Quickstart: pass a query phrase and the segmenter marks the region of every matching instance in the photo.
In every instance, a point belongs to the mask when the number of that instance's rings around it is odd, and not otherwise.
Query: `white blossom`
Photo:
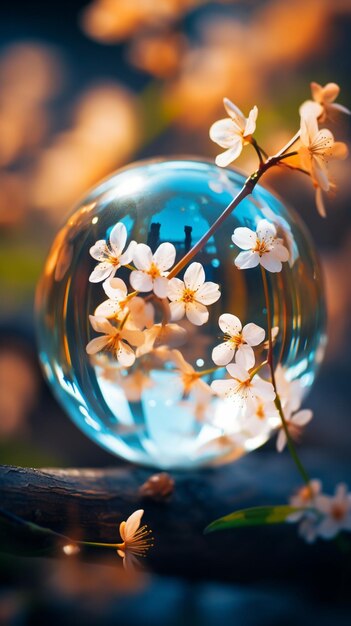
[[[232,241],[240,248],[245,251],[240,253],[235,260],[235,265],[240,269],[246,269],[255,267],[260,264],[268,271],[273,272],[280,272],[282,268],[282,262],[289,261],[289,253],[287,249],[283,244],[281,239],[277,237],[276,226],[267,220],[263,219],[258,222],[256,232],[246,227],[240,227],[236,228],[232,237]]]
[[[138,563],[138,558],[145,557],[148,550],[152,545],[149,531],[146,525],[140,526],[144,510],[137,510],[124,521],[120,524],[119,529],[120,535],[123,543],[116,545],[118,554],[123,560],[123,565],[126,570],[133,571]]]
[[[220,328],[224,334],[224,342],[215,347],[212,352],[212,358],[215,364],[220,366],[228,365],[235,355],[235,362],[248,370],[252,368],[255,363],[255,356],[252,347],[258,345],[264,340],[265,334],[264,329],[253,323],[248,323],[243,328],[239,318],[231,314],[222,314],[219,318],[218,322]]]
[[[334,103],[340,92],[340,88],[335,82],[327,83],[324,87],[315,82],[311,82],[310,87],[311,85],[312,100],[308,100],[303,103],[300,108],[300,115],[312,115],[319,119],[319,121],[323,122],[327,119],[333,119],[333,112],[339,112],[349,114],[351,113],[349,109],[338,103]]]
[[[347,490],[347,485],[340,483],[342,484],[337,485],[334,496],[327,496],[322,494],[315,498],[315,506],[318,511],[323,517],[318,526],[317,535],[325,539],[330,539],[343,530],[351,531],[351,495]]]
[[[90,249],[90,255],[99,262],[89,277],[89,281],[94,283],[102,281],[114,276],[118,268],[122,266],[127,265],[132,261],[133,251],[136,245],[136,241],[131,241],[127,248],[123,253],[127,239],[127,230],[125,226],[122,222],[118,222],[113,228],[110,234],[108,241],[102,240],[98,240]]]
[[[322,217],[326,216],[322,193],[329,191],[332,185],[329,179],[327,163],[329,159],[342,159],[346,158],[348,151],[346,144],[342,142],[335,142],[333,135],[329,129],[319,129],[316,117],[312,113],[302,115],[301,119],[300,138],[302,144],[298,150],[299,155],[302,168],[306,170],[310,175],[314,186],[316,190],[316,203],[318,211]]]
[[[249,143],[256,128],[256,122],[258,110],[255,105],[250,112],[247,119],[239,108],[228,99],[224,98],[223,103],[229,117],[215,122],[211,127],[209,133],[211,140],[223,148],[226,148],[226,151],[216,157],[216,164],[221,167],[225,167],[238,158],[242,151],[243,146]]]
[[[255,398],[254,403],[249,412],[245,416],[245,424],[244,422],[245,432],[249,433],[252,437],[260,436],[264,434],[269,434],[271,430],[277,426],[280,422],[279,413],[273,401],[264,401],[260,398]]]
[[[169,280],[168,291],[168,297],[171,302],[170,304],[171,316],[172,321],[178,321],[186,315],[189,321],[194,324],[200,326],[207,322],[209,317],[207,306],[217,301],[220,297],[220,293],[218,284],[211,282],[205,282],[205,273],[203,267],[200,263],[194,262],[189,265],[184,275],[184,281],[174,277]]]
[[[131,272],[130,278],[130,282],[133,288],[140,292],[145,292],[154,291],[155,295],[161,298],[167,297],[168,286],[167,273],[174,264],[176,255],[176,250],[173,244],[166,242],[161,244],[153,255],[151,248],[145,244],[137,244],[133,252],[133,262],[137,269]]]
[[[306,425],[312,420],[313,414],[310,409],[303,409],[289,416],[284,410],[284,415],[287,427],[289,434],[292,439],[298,440],[302,434],[303,428]],[[277,437],[276,445],[278,452],[282,452],[287,444],[287,437],[282,424]]]
[[[218,395],[229,399],[244,409],[248,412],[253,412],[255,409],[255,403],[258,399],[264,401],[272,401],[276,398],[273,386],[270,382],[265,381],[261,378],[257,374],[251,378],[250,373],[237,364],[230,363],[226,368],[230,376],[230,379],[224,379],[214,380],[211,384],[212,390]]]
[[[132,294],[128,294],[128,290],[124,281],[119,278],[112,278],[104,282],[102,286],[108,298],[96,308],[94,315],[98,317],[112,318],[121,321],[126,314],[129,313],[127,326],[130,328],[134,327],[140,330],[151,327],[154,321],[154,308],[151,302],[147,302],[142,298]]]
[[[143,331],[144,339],[144,343],[137,349],[136,353],[137,357],[147,354],[160,347],[161,346],[166,346],[169,348],[175,348],[183,345],[186,341],[187,334],[186,330],[177,324],[171,323],[164,324],[158,323]]]
[[[127,367],[133,365],[135,358],[135,353],[131,346],[137,346],[142,344],[144,340],[143,334],[140,330],[129,329],[126,324],[121,328],[115,327],[106,319],[102,317],[95,317],[91,315],[89,317],[91,325],[95,331],[103,335],[93,339],[86,345],[86,351],[89,355],[93,355],[103,350],[108,350],[114,355],[122,366]]]

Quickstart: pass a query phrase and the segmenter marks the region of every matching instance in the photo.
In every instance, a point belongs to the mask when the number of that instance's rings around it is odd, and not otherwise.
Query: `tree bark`
[[[5,466],[0,467],[0,506],[15,515],[65,534],[72,538],[115,543],[119,541],[118,525],[136,509],[143,508],[145,512],[143,520],[152,529],[155,543],[147,558],[147,565],[153,571],[170,575],[181,575],[196,579],[207,578],[240,582],[291,579],[314,575],[324,567],[336,567],[340,556],[334,545],[324,542],[312,547],[306,546],[297,536],[296,528],[288,524],[277,526],[226,531],[204,536],[203,531],[206,525],[218,517],[241,508],[263,504],[282,504],[286,502],[286,492],[279,496],[279,489],[289,489],[289,477],[273,486],[272,474],[276,472],[276,458],[268,454],[264,461],[264,472],[262,458],[255,458],[218,469],[172,473],[175,483],[174,494],[160,503],[139,495],[139,487],[154,472],[128,465],[109,469],[34,469]]]

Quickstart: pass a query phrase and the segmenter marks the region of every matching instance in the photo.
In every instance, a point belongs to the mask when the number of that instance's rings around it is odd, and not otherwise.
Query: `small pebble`
[[[165,499],[173,493],[175,482],[171,476],[165,472],[161,472],[163,473],[158,473],[151,476],[140,486],[139,491],[139,495],[143,497],[149,498],[157,501]]]

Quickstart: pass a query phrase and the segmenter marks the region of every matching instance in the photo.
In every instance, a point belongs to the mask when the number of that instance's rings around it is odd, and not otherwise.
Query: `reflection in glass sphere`
[[[279,328],[274,348],[275,363],[281,362],[287,381],[299,380],[304,392],[311,386],[323,355],[325,314],[320,273],[311,241],[299,219],[268,191],[257,185],[251,197],[246,198],[220,227],[194,259],[204,266],[207,281],[219,283],[221,298],[209,307],[209,322],[198,327],[184,318],[176,323],[186,331],[177,347],[164,345],[139,356],[131,367],[123,367],[106,349],[90,356],[86,351],[87,343],[98,336],[88,318],[106,298],[101,282],[93,283],[88,279],[98,263],[88,251],[99,240],[108,240],[115,223],[122,222],[127,229],[128,239],[149,245],[153,251],[163,242],[170,242],[176,247],[176,262],[199,240],[241,188],[245,179],[234,171],[224,171],[209,163],[195,160],[139,162],[116,173],[92,190],[55,239],[38,288],[36,303],[40,357],[47,377],[58,399],[75,423],[92,439],[110,451],[133,462],[166,468],[183,468],[230,461],[262,444],[271,434],[273,423],[251,432],[241,413],[231,401],[207,393],[206,388],[214,378],[225,378],[225,367],[195,379],[201,384],[188,384],[193,368],[198,372],[213,370],[212,349],[224,339],[217,320],[222,313],[233,313],[244,323],[253,322],[266,329],[266,312],[260,269],[238,270],[233,262],[240,250],[232,243],[231,236],[237,226],[246,226],[255,230],[258,221],[265,218],[274,223],[290,252],[290,259],[279,273],[267,275],[274,311],[274,326]],[[160,302],[154,299],[155,323],[160,323],[165,315]],[[129,286],[130,268],[121,266],[115,274]],[[265,347],[262,343],[255,351],[257,364],[266,359]],[[268,372],[260,371],[263,379]]]

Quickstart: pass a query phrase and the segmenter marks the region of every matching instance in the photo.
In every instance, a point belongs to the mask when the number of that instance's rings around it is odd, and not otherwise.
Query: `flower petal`
[[[219,285],[213,282],[209,281],[200,286],[196,294],[196,300],[201,303],[205,305],[209,305],[214,303],[220,298],[221,294],[219,290]]]
[[[127,230],[125,226],[122,222],[118,222],[113,228],[110,234],[109,238],[110,244],[116,256],[120,256],[125,246],[127,238]]]
[[[116,352],[116,356],[118,361],[121,365],[125,367],[129,367],[133,365],[135,361],[135,355],[134,351],[128,344],[123,341],[118,341],[118,347]]]
[[[307,117],[311,115],[317,118],[318,118],[322,115],[323,111],[323,106],[319,103],[311,100],[307,100],[300,106],[299,111],[301,117]],[[306,139],[305,135],[303,139]],[[304,140],[304,145],[306,145],[305,142]]]
[[[180,300],[182,297],[184,289],[184,282],[176,277],[175,277],[169,280],[168,281],[168,298],[172,301]]]
[[[133,538],[140,525],[141,519],[145,511],[141,509],[136,511],[132,514],[129,517],[126,521],[125,528],[125,536],[124,541],[127,542]]]
[[[276,395],[272,383],[265,381],[257,375],[252,378],[252,388],[254,395],[264,400],[269,401],[274,401]]]
[[[246,121],[246,124],[244,132],[244,137],[248,137],[246,136],[251,135],[255,132],[256,126],[256,122],[258,114],[258,109],[256,105],[251,109],[251,110],[248,117]]]
[[[303,409],[294,414],[290,421],[294,423],[295,424],[301,426],[303,426],[310,422],[313,416],[313,412],[311,410],[307,409]]]
[[[327,167],[325,162],[323,158],[316,155],[312,158],[311,167],[312,176],[314,180],[320,186],[323,191],[328,191],[330,186],[328,175]]]
[[[219,145],[224,148],[231,148],[237,142],[238,138],[242,141],[240,133],[240,129],[234,124],[232,119],[227,118],[216,121],[211,127],[209,133],[210,139]]]
[[[240,320],[237,316],[230,314],[225,313],[220,316],[218,320],[219,326],[223,333],[231,336],[235,336],[239,334],[242,329],[242,325]]]
[[[91,355],[95,354],[99,352],[105,348],[110,338],[106,335],[103,336],[99,337],[93,339],[87,344],[86,349],[87,354]]]
[[[230,117],[240,126],[240,128],[244,129],[246,121],[246,119],[244,115],[240,109],[229,99],[225,97],[223,100],[223,102],[225,109]]]
[[[235,260],[235,266],[239,269],[247,269],[255,267],[260,263],[260,258],[258,252],[253,252],[250,250],[239,253]]]
[[[122,540],[124,543],[125,539],[125,530],[126,522],[124,521],[123,520],[120,524],[119,528],[119,532]],[[124,557],[124,553],[123,551],[123,555]]]
[[[173,244],[167,242],[163,242],[157,249],[153,256],[153,259],[158,268],[163,272],[170,269],[174,265],[176,254],[176,250]]]
[[[235,380],[244,381],[249,380],[250,376],[248,372],[248,371],[238,364],[234,363],[227,365],[227,370],[231,377],[237,379]]]
[[[284,449],[287,443],[287,440],[286,435],[283,429],[280,429],[278,433],[276,443],[276,447],[278,452],[282,452]]]
[[[123,328],[121,337],[126,340],[133,346],[139,346],[143,344],[144,342],[144,335],[142,331],[134,329]]]
[[[116,329],[108,320],[103,317],[93,316],[94,315],[89,315],[89,320],[94,330],[97,332],[103,333],[107,335],[114,336],[116,333]]]
[[[205,274],[203,266],[200,263],[194,262],[189,265],[184,275],[184,283],[187,288],[194,291],[197,291],[201,285],[205,282]]]
[[[338,96],[340,92],[340,86],[335,83],[332,82],[328,83],[321,89],[323,102],[328,103],[332,103]],[[316,83],[313,83],[313,89],[312,87],[312,83],[311,86],[312,93],[313,95],[316,91]],[[317,101],[321,101],[319,99],[319,97]],[[318,87],[320,87],[319,84]]]
[[[316,205],[318,212],[319,213],[321,217],[326,218],[327,215],[326,212],[323,195],[322,189],[319,187],[316,188],[315,199]]]
[[[152,279],[149,275],[144,272],[140,270],[136,270],[131,272],[130,277],[130,282],[133,288],[138,291],[143,292],[148,292],[153,290],[153,283]],[[141,245],[143,244],[138,244]]]
[[[156,296],[157,296],[162,299],[167,297],[168,291],[168,279],[165,277],[157,277],[154,281],[153,286],[153,290]]]
[[[253,349],[248,345],[240,345],[237,350],[235,356],[235,361],[238,365],[244,369],[248,370],[255,366],[255,357]]]
[[[265,330],[257,325],[253,323],[249,323],[244,326],[242,331],[242,335],[247,344],[251,346],[256,346],[260,344],[264,340],[265,336]]]
[[[242,152],[243,144],[242,138],[238,136],[237,140],[233,143],[232,147],[227,150],[216,157],[215,162],[217,166],[222,167],[226,167],[232,162],[238,158]]]
[[[118,278],[113,278],[105,281],[102,286],[106,294],[110,299],[115,300],[119,300],[124,299],[127,295],[128,290],[126,284],[122,279]]]
[[[260,260],[260,264],[268,271],[274,273],[280,272],[282,269],[282,264],[280,260],[274,255],[273,251],[261,255]]]
[[[114,316],[119,313],[121,309],[117,301],[109,299],[103,302],[96,308],[94,312],[94,316],[97,317],[109,318]]]
[[[288,249],[281,243],[279,241],[275,241],[273,246],[272,253],[276,258],[283,262],[284,262],[288,261],[290,257]]]
[[[330,149],[327,150],[326,154],[330,157],[336,159],[344,159],[348,156],[349,152],[347,145],[343,142],[334,142]]]
[[[212,351],[212,359],[216,365],[223,366],[228,365],[231,361],[234,355],[234,350],[227,341],[215,347]]]
[[[240,248],[244,250],[250,250],[255,247],[257,238],[256,233],[252,230],[246,227],[239,227],[234,230],[232,237],[232,242]]]
[[[93,283],[101,282],[114,275],[119,266],[120,265],[113,265],[108,262],[101,262],[95,267],[93,271],[89,277],[89,281]]]
[[[276,228],[273,222],[271,222],[265,219],[263,219],[258,222],[256,230],[257,236],[260,240],[268,240],[276,237]]]
[[[180,301],[170,302],[171,320],[174,321],[178,321],[184,317],[185,313],[185,306],[184,302]]]
[[[122,266],[130,264],[132,262],[135,250],[137,245],[138,245],[136,241],[132,240],[129,245],[123,254],[120,255],[119,259],[120,263]]]
[[[220,396],[227,396],[227,397],[233,394],[234,393],[234,389],[236,386],[234,382],[232,380],[228,379],[222,379],[224,380],[219,379],[221,380],[216,380],[212,381],[211,385],[210,385],[213,392]]]
[[[206,306],[203,305],[197,302],[193,302],[185,305],[185,309],[186,315],[189,321],[195,325],[199,326],[204,324],[208,321],[209,315]]]
[[[148,270],[153,260],[152,252],[150,247],[145,244],[141,243],[135,246],[133,252],[133,261],[138,270]]]
[[[99,261],[103,261],[108,255],[108,251],[105,240],[99,240],[90,248],[89,252],[91,256],[95,259]]]

